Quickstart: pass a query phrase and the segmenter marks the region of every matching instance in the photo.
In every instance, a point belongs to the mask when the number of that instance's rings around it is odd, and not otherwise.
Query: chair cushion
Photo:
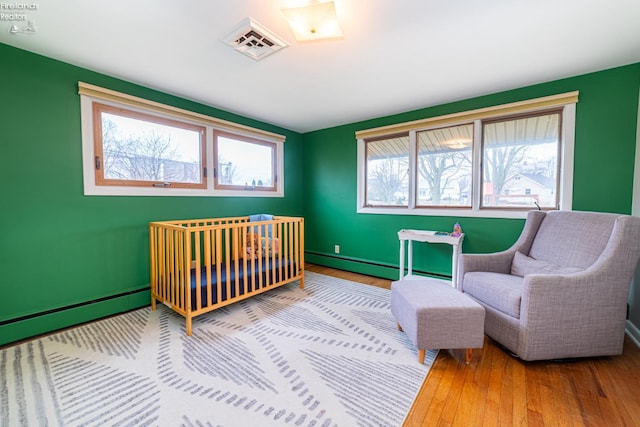
[[[547,213],[540,226],[530,249],[527,255],[537,260],[547,261],[560,266],[586,268],[590,267],[602,253],[610,238],[616,219],[620,215],[603,213],[570,211],[552,211]]]
[[[538,260],[527,256],[519,252],[516,252],[512,263],[511,274],[522,277],[529,274],[569,274],[584,271],[583,269],[576,267],[566,267],[553,264],[546,261]]]
[[[519,318],[523,283],[523,278],[519,276],[505,274],[486,272],[470,272],[465,274],[463,286],[464,292],[469,294],[478,301],[515,318]]]

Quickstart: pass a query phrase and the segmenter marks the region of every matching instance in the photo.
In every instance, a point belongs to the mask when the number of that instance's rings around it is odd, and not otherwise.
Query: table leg
[[[400,240],[399,265],[399,280],[402,280],[404,276],[404,255],[405,257],[404,250],[405,252],[404,245],[404,240]]]
[[[408,240],[408,261],[407,259],[408,267],[407,276],[413,275],[412,274],[412,262],[413,258],[412,249],[412,241],[410,240]]]
[[[461,249],[461,245],[459,244],[455,244],[457,245],[453,245],[452,264],[452,285],[455,289],[459,289],[458,278],[458,264],[459,256]]]

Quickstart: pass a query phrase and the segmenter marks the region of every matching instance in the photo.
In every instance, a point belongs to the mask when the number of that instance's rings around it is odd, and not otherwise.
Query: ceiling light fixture
[[[305,6],[299,7],[282,8],[282,11],[286,18],[298,42],[319,40],[342,38],[342,33],[337,16],[334,1],[323,1],[313,0]]]

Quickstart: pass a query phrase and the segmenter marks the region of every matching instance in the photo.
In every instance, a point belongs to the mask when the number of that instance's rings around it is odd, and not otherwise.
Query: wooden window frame
[[[393,138],[408,138],[408,146],[407,157],[409,164],[407,165],[410,171],[411,169],[411,157],[409,154],[411,147],[409,132],[404,132],[400,133],[374,137],[365,140],[365,157],[364,166],[365,180],[368,181],[369,167],[369,144]],[[405,205],[376,205],[368,203],[369,197],[369,187],[367,182],[364,189],[365,195],[364,193],[365,206],[371,208],[405,209],[409,206]],[[408,195],[412,189],[408,187]],[[409,184],[412,182],[409,179]]]
[[[277,170],[277,145],[273,142],[225,131],[213,130],[213,148],[214,170],[214,188],[222,190],[237,190],[248,191],[271,192],[277,191],[277,183],[278,177]],[[271,150],[271,168],[272,174],[271,178],[272,186],[239,185],[219,184],[219,178],[220,174],[218,168],[219,163],[218,160],[219,155],[218,142],[219,137],[241,141],[246,143],[269,147]]]
[[[284,144],[287,138],[283,135],[149,100],[78,81],[78,93],[80,97],[80,110],[82,145],[82,171],[84,196],[146,196],[227,197],[258,197],[281,198],[285,197]],[[131,185],[133,180],[126,180],[115,185],[96,175],[96,160],[102,161],[103,157],[101,140],[102,130],[97,135],[94,124],[102,124],[94,112],[95,103],[106,105],[119,111],[133,112],[138,117],[151,118],[153,122],[164,121],[172,126],[176,123],[180,123],[180,128],[190,124],[205,132],[201,138],[202,164],[205,185],[190,183],[177,183],[166,186],[162,183],[144,181],[142,185]],[[229,132],[235,138],[248,138],[273,147],[273,171],[275,178],[274,186],[264,187],[258,191],[247,191],[244,186],[235,186],[224,188],[215,188],[213,168],[214,161],[213,132]],[[96,150],[96,141],[99,146]]]
[[[419,203],[419,193],[420,189],[419,182],[419,167],[417,163],[418,161],[420,146],[419,133],[459,126],[466,126],[470,125],[472,128],[472,134],[475,135],[476,122],[470,121],[472,122],[453,123],[442,126],[436,126],[424,129],[416,130],[415,158],[416,163],[415,174],[415,207],[418,209],[442,209],[465,210],[473,209],[473,199],[470,195],[470,200],[469,205],[449,205],[445,204],[435,205],[427,205]],[[475,138],[472,136],[471,148],[472,157],[471,164],[471,194],[473,194],[475,187],[475,183],[473,179],[474,170],[473,151],[475,148]]]
[[[207,170],[206,157],[206,127],[172,119],[152,115],[120,107],[116,107],[94,101],[93,106],[94,144],[95,164],[95,185],[106,186],[161,187],[168,188],[178,188],[207,189],[207,184],[206,176]],[[105,178],[103,143],[102,113],[106,113],[150,123],[159,124],[175,128],[190,130],[198,133],[200,137],[199,145],[200,159],[199,175],[200,179],[199,183],[174,182],[142,180],[129,180]]]
[[[494,206],[482,206],[482,156],[484,124],[493,121],[500,121],[517,116],[538,115],[560,112],[559,132],[556,185],[557,210],[572,210],[573,180],[573,162],[574,156],[576,108],[579,93],[575,91],[561,94],[450,114],[359,131],[355,132],[357,143],[357,190],[356,213],[374,214],[440,216],[457,216],[499,218],[524,218],[529,210],[537,208]],[[428,206],[416,205],[418,197],[417,181],[417,132],[443,127],[459,125],[467,123],[474,123],[472,154],[473,161],[471,207],[455,206]],[[409,206],[386,207],[382,206],[371,206],[367,204],[367,142],[390,137],[395,134],[408,132],[410,136],[410,180],[409,184],[410,192]]]
[[[484,203],[484,191],[485,141],[485,125],[535,117],[558,114],[558,135],[556,161],[555,202],[553,206],[544,206],[540,208],[543,210],[556,210],[560,208],[561,170],[563,146],[563,108],[552,108],[554,109],[543,110],[512,115],[503,116],[487,119],[481,121],[481,135],[480,148],[481,158],[479,166],[480,170],[479,176],[480,194],[479,209],[496,210],[494,209],[509,210],[521,210],[530,211],[531,207],[517,206],[513,207],[500,205],[501,206],[486,206]]]

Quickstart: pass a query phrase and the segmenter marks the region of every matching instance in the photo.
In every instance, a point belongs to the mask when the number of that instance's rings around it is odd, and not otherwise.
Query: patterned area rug
[[[296,282],[194,319],[192,337],[185,336],[184,319],[160,304],[156,312],[144,308],[4,349],[0,353],[0,426],[389,426],[401,425],[437,353],[429,350],[424,366],[418,363],[416,351],[403,333],[398,331],[390,309],[390,291],[313,273],[306,272],[304,291]]]

